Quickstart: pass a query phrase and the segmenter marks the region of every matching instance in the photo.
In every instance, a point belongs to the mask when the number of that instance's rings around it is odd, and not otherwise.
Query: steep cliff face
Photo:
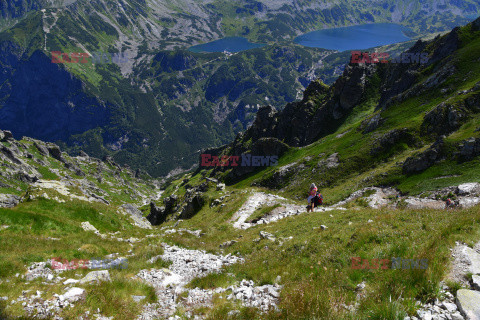
[[[342,77],[338,79],[332,87],[328,87],[320,81],[314,81],[307,88],[301,101],[287,104],[283,110],[277,112],[271,105],[260,108],[253,124],[243,133],[239,134],[232,144],[219,148],[207,150],[203,153],[218,155],[240,156],[246,152],[256,156],[271,156],[280,157],[291,147],[299,147],[307,145],[330,133],[334,132],[342,122],[350,113],[354,107],[364,99],[370,78],[375,69],[373,65],[347,66]],[[233,167],[228,177],[235,180],[247,174],[257,171],[260,168],[253,166],[238,166]],[[217,167],[215,171],[222,171],[230,169],[229,167]]]
[[[343,74],[331,88],[318,81],[312,82],[305,91],[304,97],[301,101],[287,104],[283,110],[278,112],[270,106],[263,107],[258,111],[257,116],[253,124],[244,134],[241,140],[236,140],[239,144],[250,140],[254,142],[262,138],[270,137],[275,138],[293,147],[303,146],[312,143],[322,136],[332,132],[351,111],[364,97],[365,91],[368,86],[370,77],[375,70],[375,65],[348,65]]]
[[[12,130],[17,138],[24,136],[30,136],[48,141],[67,140],[72,135],[82,133],[90,129],[106,125],[109,121],[109,105],[85,93],[84,84],[58,65],[51,63],[49,58],[39,51],[34,52],[30,57],[24,57],[14,44],[3,42],[0,51],[0,62],[4,68],[4,72],[0,76],[1,89],[0,112],[0,126],[8,130]]]

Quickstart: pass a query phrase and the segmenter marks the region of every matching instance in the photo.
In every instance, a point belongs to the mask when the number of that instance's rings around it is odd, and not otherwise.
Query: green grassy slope
[[[65,153],[53,156],[56,146],[28,138],[19,141],[1,138],[0,172],[1,196],[12,195],[19,197],[22,203],[13,208],[0,208],[0,296],[15,299],[24,294],[24,290],[33,289],[42,291],[46,299],[52,298],[54,294],[62,294],[65,290],[61,282],[50,286],[38,279],[29,281],[21,277],[33,262],[47,261],[59,257],[66,260],[102,258],[108,254],[117,253],[123,256],[130,254],[135,257],[128,260],[128,269],[111,269],[112,282],[88,287],[89,298],[75,309],[67,309],[64,315],[67,319],[77,317],[79,313],[100,308],[109,314],[125,319],[130,318],[141,310],[141,305],[133,300],[131,295],[146,296],[144,303],[157,301],[154,289],[132,278],[138,270],[153,266],[145,261],[162,252],[159,239],[144,237],[157,231],[135,227],[132,220],[127,214],[121,214],[120,206],[126,204],[141,206],[147,201],[156,197],[159,192],[158,183],[144,174],[136,175],[129,168],[120,166],[108,159],[104,162],[87,156],[72,157]],[[5,319],[26,315],[21,302],[5,307],[3,299],[0,305],[0,318]],[[106,238],[102,238],[92,232],[83,232],[82,223],[88,221]],[[145,245],[134,249],[123,241],[132,237],[145,241]],[[70,278],[87,274],[88,270],[80,269],[65,271],[65,276]],[[161,268],[169,265],[160,260],[154,266]],[[103,201],[92,200],[93,194]],[[48,149],[54,151],[41,152]]]
[[[287,196],[297,198],[303,197],[304,190],[313,182],[320,186],[330,203],[340,200],[355,190],[368,186],[393,186],[406,194],[417,194],[466,181],[480,181],[479,157],[465,161],[458,154],[460,146],[467,138],[479,138],[479,115],[480,73],[479,60],[480,32],[469,25],[458,30],[459,44],[458,50],[438,61],[418,68],[414,72],[416,79],[410,86],[391,100],[387,106],[379,105],[383,93],[404,80],[402,73],[394,73],[390,87],[386,79],[392,70],[399,70],[403,66],[374,66],[377,70],[369,77],[360,102],[335,124],[326,135],[304,147],[291,148],[281,157],[277,166],[265,168],[238,181],[238,186],[263,185],[277,189]],[[430,147],[442,135],[446,135],[440,158],[425,170],[416,174],[404,173],[403,164],[408,157],[416,156]],[[336,82],[326,96],[316,99],[315,94],[295,107],[300,115],[312,105],[317,115],[329,112],[326,106],[335,98],[329,98],[342,82]],[[425,114],[438,112],[445,105],[459,113],[459,118],[454,127],[449,127],[446,116],[441,116],[435,125],[430,125]],[[234,145],[227,146],[223,152],[230,154],[235,147],[248,154],[253,142],[249,140],[253,135],[247,130],[247,138],[239,137]],[[426,44],[433,60],[442,44],[448,35]],[[272,178],[280,173],[282,167],[293,164],[293,174],[278,182],[272,182]],[[339,164],[332,168],[325,167],[325,160],[334,153],[338,153]],[[366,125],[376,115],[383,120],[370,132],[365,131]],[[230,177],[227,168],[217,172],[218,177]],[[390,139],[389,134],[403,132],[399,138]],[[284,121],[281,114],[275,121]]]
[[[426,302],[436,298],[442,299],[441,282],[447,276],[450,266],[450,250],[458,240],[472,246],[480,238],[480,213],[477,207],[461,210],[368,209],[354,206],[347,209],[327,212],[304,213],[265,225],[257,225],[246,230],[232,228],[231,218],[253,192],[260,191],[272,193],[272,190],[246,186],[240,183],[221,191],[210,190],[205,194],[208,199],[205,205],[193,218],[179,222],[172,220],[161,225],[162,229],[178,228],[203,231],[200,239],[192,235],[176,233],[165,235],[165,241],[178,245],[206,250],[211,253],[233,254],[245,257],[246,263],[226,267],[221,273],[195,279],[189,284],[189,288],[215,289],[237,284],[243,279],[252,280],[259,285],[272,284],[279,281],[284,287],[280,297],[279,310],[263,314],[254,308],[243,307],[234,301],[226,299],[226,294],[216,294],[213,309],[200,307],[193,313],[211,319],[400,319],[417,314],[417,301]],[[201,173],[192,173],[170,182],[162,197],[174,194],[180,197],[185,193],[185,186],[194,187],[203,181]],[[406,259],[427,259],[427,269],[407,270],[391,268],[392,259],[398,257]],[[352,257],[363,259],[389,259],[388,269],[378,269],[370,262],[366,269],[352,269]],[[461,284],[446,280],[450,292],[454,295]],[[273,234],[276,240],[259,239],[261,230]],[[258,209],[264,214],[276,208],[271,206]],[[208,205],[223,196],[222,205]],[[232,240],[237,241],[224,249],[220,245]],[[366,286],[364,290],[359,291],[356,286],[364,281]],[[347,306],[355,306],[355,312],[348,311]],[[324,225],[328,228],[322,231],[319,225]],[[331,202],[335,197],[327,193]],[[178,316],[186,316],[179,310]],[[241,312],[232,314],[233,309]]]
[[[257,309],[244,307],[226,298],[226,294],[215,294],[212,308],[198,307],[188,314],[200,315],[210,319],[399,319],[416,313],[416,301],[424,302],[440,297],[440,282],[448,272],[451,247],[458,241],[473,245],[480,236],[478,208],[450,211],[353,208],[322,213],[318,212],[291,217],[266,225],[258,225],[247,230],[234,229],[230,221],[234,212],[240,208],[249,195],[246,191],[269,191],[264,189],[244,188],[237,185],[222,191],[209,190],[206,195],[211,200],[227,194],[222,206],[209,207],[208,203],[191,219],[178,223],[171,221],[151,230],[136,229],[124,216],[116,214],[116,204],[106,205],[70,199],[63,203],[42,198],[25,202],[12,209],[0,209],[0,226],[9,226],[0,230],[0,281],[0,296],[6,296],[9,301],[21,295],[24,290],[41,290],[43,299],[64,293],[64,284],[43,284],[41,280],[27,281],[15,273],[24,274],[29,264],[57,257],[68,259],[91,259],[113,253],[123,256],[129,255],[127,269],[109,269],[112,281],[89,285],[74,285],[86,289],[86,298],[63,310],[60,315],[68,319],[100,309],[102,315],[119,319],[135,319],[146,304],[157,301],[154,289],[133,278],[140,269],[167,268],[169,264],[159,259],[154,266],[147,260],[162,253],[161,242],[198,249],[217,254],[233,254],[242,256],[246,262],[224,268],[220,273],[194,279],[187,287],[208,289],[223,288],[237,284],[243,279],[252,280],[258,285],[271,284],[279,281],[283,287],[278,304],[279,310],[262,314]],[[352,257],[366,259],[428,259],[427,268],[414,270],[392,269],[352,269]],[[2,301],[0,313],[8,318],[25,314],[20,301],[6,306]],[[116,234],[111,238],[103,239],[91,232],[84,232],[79,225],[87,220],[103,234]],[[181,195],[185,189],[175,187],[184,184],[183,177],[173,182],[164,193]],[[198,238],[188,233],[164,233],[171,228],[202,230],[202,236]],[[82,278],[89,270],[63,271],[64,278]],[[274,234],[276,241],[258,240],[260,230]],[[198,175],[190,175],[188,183],[194,187],[203,180]],[[117,241],[117,236],[124,239],[133,237],[142,240],[131,244]],[[228,240],[237,240],[232,246],[223,249],[218,246]],[[453,294],[461,284],[446,282]],[[141,302],[134,302],[132,295],[146,296]],[[342,306],[356,305],[356,311],[352,313]],[[356,289],[362,281],[367,286],[361,292]],[[188,317],[180,308],[176,314],[182,317]],[[321,231],[319,225],[326,225],[328,229]],[[231,314],[232,309],[241,312]]]

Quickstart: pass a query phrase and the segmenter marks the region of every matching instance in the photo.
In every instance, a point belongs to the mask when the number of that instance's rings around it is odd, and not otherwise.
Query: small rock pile
[[[243,262],[243,259],[229,254],[225,256],[209,254],[203,251],[186,249],[168,245],[162,244],[164,248],[164,254],[150,259],[150,263],[160,259],[173,262],[169,269],[145,269],[140,271],[137,276],[153,286],[156,290],[158,303],[146,304],[141,314],[138,318],[140,320],[163,318],[167,318],[173,314],[177,307],[177,303],[181,303],[185,308],[197,302],[206,305],[210,305],[213,292],[198,289],[190,290],[183,287],[193,279],[197,277],[202,277],[214,272],[219,272],[224,265],[229,265]],[[189,293],[186,300],[177,302],[178,295],[187,290]]]
[[[238,286],[231,286],[227,288],[217,288],[213,290],[208,290],[196,288],[189,291],[187,297],[183,299],[183,305],[189,305],[197,308],[200,306],[211,306],[212,300],[214,294],[226,293],[231,292],[227,297],[227,300],[239,300],[245,306],[258,308],[265,312],[272,308],[277,309],[277,304],[281,288],[278,284],[273,285],[255,286],[253,281],[250,281],[243,279]]]
[[[439,301],[437,298],[434,302],[423,305],[416,312],[417,316],[405,317],[404,320],[463,320],[465,319],[459,311],[455,302],[455,298],[451,293],[447,291],[448,287],[444,286],[440,293],[440,294],[446,298],[442,301]]]
[[[231,265],[237,263],[242,263],[244,259],[229,254],[225,256],[209,254],[203,251],[195,250],[190,250],[164,244],[164,254],[162,255],[162,259],[173,262],[170,268],[173,272],[183,275],[182,276],[187,282],[196,277],[203,277],[210,273],[220,271],[223,265]]]
[[[196,288],[189,290],[188,295],[183,301],[183,305],[191,306],[194,308],[204,307],[202,306],[208,307],[212,305],[212,301],[214,293],[221,293],[226,290],[223,288],[218,288],[214,290],[208,290]]]
[[[36,295],[27,296],[28,290],[23,292],[23,294],[11,303],[21,302],[24,309],[29,316],[40,319],[49,319],[51,318],[57,320],[64,319],[56,315],[61,312],[61,310],[72,305],[76,302],[86,297],[84,289],[74,287],[70,289],[62,295],[54,294],[52,298],[43,300],[41,291],[36,291]]]
[[[229,300],[235,299],[240,300],[244,306],[255,307],[260,309],[263,311],[267,311],[271,308],[277,308],[277,303],[280,296],[281,286],[277,284],[272,285],[254,286],[254,281],[241,280],[240,286],[236,287],[232,286],[228,287],[227,290],[232,290],[232,293],[226,298]]]
[[[277,284],[273,285],[255,286],[253,281],[242,280],[238,286],[231,286],[227,288],[219,288],[212,290],[196,289],[188,289],[183,286],[196,277],[202,277],[213,272],[219,272],[223,266],[243,262],[243,259],[229,254],[225,256],[209,254],[198,250],[190,250],[164,244],[164,254],[151,259],[151,263],[159,258],[173,262],[169,269],[159,269],[141,270],[136,276],[151,284],[156,290],[158,302],[145,305],[143,313],[137,318],[143,320],[161,317],[167,318],[173,314],[179,305],[183,306],[188,314],[189,308],[193,309],[202,306],[211,306],[213,294],[231,292],[226,299],[233,300],[240,300],[243,305],[257,308],[267,312],[271,307],[275,308],[280,294],[281,287]],[[178,299],[183,291],[188,291],[188,295]]]
[[[47,267],[51,263],[47,262],[36,262],[31,265],[27,268],[27,272],[25,276],[26,281],[31,281],[38,278],[43,278],[49,281],[51,281],[55,278],[55,274],[54,273],[51,269]]]
[[[25,277],[28,282],[38,278],[43,278],[49,281],[44,284],[54,284],[63,281],[63,284],[67,286],[63,295],[55,294],[49,299],[42,297],[43,291],[36,291],[36,294],[27,296],[28,290],[23,291],[21,296],[10,302],[12,304],[21,303],[27,315],[34,318],[43,319],[52,319],[57,320],[64,319],[57,315],[65,308],[71,306],[76,302],[85,298],[86,294],[85,289],[70,286],[78,283],[83,284],[102,281],[110,281],[109,270],[94,271],[90,272],[81,280],[72,279],[62,280],[66,279],[56,274],[65,271],[61,269],[57,269],[53,271],[49,268],[51,261],[46,262],[36,262],[29,266]]]

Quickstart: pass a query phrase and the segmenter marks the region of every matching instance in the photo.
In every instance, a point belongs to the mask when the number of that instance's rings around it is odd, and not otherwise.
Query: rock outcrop
[[[153,225],[158,225],[166,221],[169,215],[173,214],[178,208],[177,206],[178,198],[175,194],[170,196],[163,199],[164,206],[158,207],[154,201],[150,202],[150,214],[147,216],[147,220]]]
[[[352,108],[361,101],[369,82],[369,78],[375,70],[375,65],[348,65],[343,74],[331,87],[313,81],[307,89],[303,101],[287,104],[281,112],[276,112],[270,107],[261,108],[258,112],[256,120],[246,132],[243,138],[246,142],[250,139],[254,142],[261,138],[272,137],[284,142],[290,146],[298,147],[310,144],[320,137],[335,130],[338,121],[348,115]],[[314,93],[316,99],[314,103]]]
[[[458,155],[461,160],[470,160],[480,155],[480,138],[475,138],[473,137],[466,140],[459,144],[458,148],[459,150]]]
[[[413,135],[405,128],[401,129],[395,129],[390,131],[386,133],[374,140],[373,145],[371,149],[370,154],[375,155],[382,153],[387,152],[393,147],[399,143],[404,142],[409,145],[413,145],[415,139]]]
[[[16,206],[21,201],[21,197],[15,195],[5,194],[0,194],[0,208],[11,208]]]
[[[445,135],[450,133],[458,129],[463,122],[467,119],[467,112],[462,109],[446,103],[442,103],[436,107],[425,115],[423,124],[422,125],[422,130],[427,134],[434,133],[438,135]]]
[[[394,103],[402,101],[408,98],[426,91],[442,83],[455,71],[455,67],[450,64],[437,64],[435,63],[448,57],[458,49],[460,44],[458,32],[460,28],[455,28],[448,34],[442,37],[438,36],[433,40],[429,42],[418,40],[413,47],[406,51],[407,54],[415,54],[428,53],[428,63],[392,64],[381,64],[380,69],[380,76],[382,77],[381,94],[378,109],[387,108]],[[432,75],[423,85],[417,83],[421,69],[425,68],[434,64]]]
[[[138,208],[131,204],[125,204],[120,207],[120,209],[124,212],[130,216],[136,226],[146,229],[151,229],[151,225],[149,221],[144,217],[142,213]]]
[[[108,281],[106,282],[111,281],[110,275],[108,270],[102,270],[98,271],[93,271],[88,273],[85,277],[81,279],[79,283],[81,284],[85,284],[93,282]]]
[[[191,191],[187,191],[184,202],[183,206],[180,209],[179,219],[189,219],[193,217],[204,205],[206,201],[205,202],[205,198],[202,193],[203,192]]]
[[[425,151],[415,156],[410,157],[406,159],[403,165],[402,170],[404,174],[410,174],[422,172],[430,167],[438,161],[442,159],[443,155],[442,152],[442,148],[444,143],[442,137],[434,143]]]
[[[267,156],[274,155],[280,157],[290,147],[299,147],[307,145],[327,134],[333,132],[350,113],[355,106],[365,98],[365,91],[368,86],[370,78],[376,69],[376,65],[348,65],[342,76],[330,88],[319,81],[312,82],[307,88],[302,101],[287,104],[282,111],[276,111],[272,106],[266,106],[259,109],[255,120],[245,133],[239,134],[231,145],[214,149],[209,149],[203,152],[214,155],[238,156],[246,152],[259,156]],[[236,179],[259,169],[258,168],[237,166],[231,170],[229,178]],[[217,170],[232,169],[217,167]]]
[[[153,226],[161,224],[166,221],[168,215],[166,212],[165,207],[158,207],[154,201],[150,202],[150,213],[147,217],[147,219]]]
[[[150,202],[150,213],[147,217],[147,220],[153,225],[158,225],[166,221],[171,217],[175,219],[191,219],[206,203],[206,198],[204,194],[209,188],[215,184],[214,182],[205,182],[193,188],[186,187],[186,192],[181,198],[174,194],[171,195],[163,199],[164,206],[158,207],[154,201]]]

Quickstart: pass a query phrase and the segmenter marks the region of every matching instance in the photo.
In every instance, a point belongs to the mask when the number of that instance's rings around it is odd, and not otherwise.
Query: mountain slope
[[[199,174],[189,174],[173,181],[163,193],[157,187],[158,183],[147,176],[116,164],[109,157],[102,161],[85,155],[71,157],[52,144],[29,138],[16,141],[8,131],[0,131],[0,316],[6,320],[19,318],[36,319],[51,317],[76,318],[80,315],[117,319],[166,318],[174,315],[210,319],[297,319],[301,318],[340,319],[402,318],[426,311],[460,317],[454,304],[457,290],[467,283],[465,270],[454,275],[461,280],[446,279],[451,255],[450,249],[459,241],[475,244],[480,236],[477,226],[480,219],[478,208],[448,210],[402,209],[400,201],[397,208],[368,209],[357,206],[368,200],[366,194],[353,205],[320,208],[313,214],[306,214],[301,203],[271,193],[267,190],[242,186],[227,187]],[[180,221],[172,215],[159,227],[151,226],[143,216],[150,211],[150,215],[174,209],[185,215]],[[453,192],[463,199],[474,198],[480,204],[480,184],[461,185]],[[450,305],[451,309],[436,309],[429,303],[433,298]],[[472,249],[462,244],[453,251],[462,259],[468,259],[464,252]],[[253,221],[237,224],[242,217]],[[161,199],[167,207],[156,207]],[[457,266],[468,271],[468,266],[464,263]],[[359,258],[365,267],[357,268]]]
[[[12,130],[16,138],[26,135],[57,142],[73,153],[83,150],[99,158],[109,153],[119,162],[142,168],[154,175],[165,175],[173,169],[188,169],[194,163],[200,149],[224,144],[251,123],[254,114],[267,98],[276,108],[295,100],[304,86],[330,62],[324,62],[325,51],[300,47],[290,42],[269,45],[263,48],[241,53],[227,60],[210,61],[223,56],[195,54],[185,51],[186,46],[228,35],[244,35],[253,40],[276,41],[285,36],[290,39],[296,34],[325,26],[356,24],[372,20],[363,13],[370,5],[379,7],[375,21],[402,20],[398,10],[411,13],[418,12],[415,23],[428,19],[438,19],[431,32],[444,28],[442,15],[472,13],[476,4],[467,1],[444,7],[432,1],[425,4],[423,9],[410,3],[403,6],[386,3],[342,3],[338,5],[300,2],[211,2],[169,1],[148,2],[128,1],[114,3],[98,1],[18,2],[7,1],[9,16],[18,16],[14,8],[20,6],[19,12],[31,11],[20,21],[0,35],[2,42],[1,63],[7,71],[2,77],[0,105],[0,126]],[[47,65],[52,51],[71,52],[122,52],[128,56],[126,63]],[[184,56],[191,60],[190,69],[177,68],[175,58]],[[164,59],[167,49],[181,47],[167,54],[175,56],[173,60]],[[333,69],[344,64],[337,60],[330,65]],[[62,79],[62,84],[49,85],[54,79]],[[161,59],[168,62],[167,66],[157,63]]]
[[[403,23],[414,26],[414,32],[419,33],[442,31],[466,21],[463,17],[478,13],[479,2],[468,0],[445,3],[431,0],[422,2],[414,1],[334,1],[317,2],[292,0],[272,1],[257,1],[249,0],[227,1],[220,0],[208,1],[177,0],[173,1],[119,1],[120,7],[103,1],[62,0],[58,1],[32,0],[19,2],[5,0],[0,3],[0,13],[3,19],[20,18],[30,11],[52,8],[70,11],[71,14],[87,17],[86,15],[97,11],[105,21],[115,27],[125,27],[133,34],[141,35],[149,42],[154,39],[171,41],[170,44],[186,42],[211,40],[227,35],[245,35],[251,39],[265,40],[289,39],[301,33],[325,27],[325,25],[334,26],[376,22],[388,22]],[[161,43],[168,45],[169,41]]]
[[[33,317],[148,319],[175,317],[214,319],[401,319],[421,315],[460,319],[461,294],[472,278],[466,261],[480,258],[473,248],[479,249],[480,185],[460,183],[480,181],[480,64],[480,20],[429,42],[418,42],[408,53],[427,52],[430,59],[426,65],[349,65],[331,88],[316,80],[305,91],[303,101],[293,102],[278,111],[271,107],[261,108],[253,126],[228,146],[206,152],[236,156],[248,151],[255,155],[280,155],[279,165],[260,170],[245,167],[232,171],[210,167],[176,177],[163,191],[146,175],[114,163],[111,158],[95,159],[83,154],[72,158],[55,145],[28,138],[17,141],[9,131],[0,132],[0,318]],[[118,71],[105,66],[84,72],[101,84],[88,88],[97,95],[65,94],[65,105],[58,105],[60,112],[72,111],[72,121],[91,112],[90,105],[115,111],[107,116],[118,127],[90,129],[100,138],[88,144],[97,151],[111,134],[110,147],[120,148],[116,156],[132,156],[120,147],[131,143],[130,150],[145,163],[159,155],[137,152],[138,145],[152,143],[157,129],[164,146],[173,146],[181,137],[188,141],[201,139],[208,128],[183,132],[174,121],[197,120],[192,112],[182,118],[170,108],[157,106],[166,118],[154,118],[155,100],[146,93],[131,89]],[[43,41],[34,28],[22,27],[12,31],[16,36],[24,32],[32,45],[18,49],[14,42],[4,42],[2,66],[12,74],[29,66],[33,71],[24,76],[32,84],[41,85],[50,73],[70,85],[92,85],[69,76],[62,67],[46,65],[45,55],[36,49]],[[305,214],[305,196],[311,181],[318,183],[325,198],[325,206]],[[7,78],[2,83],[6,98],[24,99],[24,106],[31,104]],[[444,198],[459,199],[465,208],[444,209]],[[59,259],[74,270],[55,270],[51,259]],[[104,269],[99,274],[77,267],[78,259],[89,261],[87,269]],[[458,266],[463,272],[449,276],[449,268],[459,260],[465,261]],[[158,228],[150,226],[143,216],[148,214],[162,224]],[[160,60],[155,71],[173,68],[177,63],[162,65]],[[69,100],[77,98],[73,111],[64,107]],[[107,91],[109,107],[97,96]],[[226,186],[209,176],[237,183]],[[117,262],[128,259],[126,268],[116,268]],[[138,129],[151,125],[150,137]],[[78,142],[89,137],[82,134],[74,136]],[[167,153],[173,164],[182,161]],[[180,63],[188,67],[188,57]]]
[[[302,101],[289,104],[280,112],[268,107],[261,108],[254,123],[245,133],[238,135],[233,143],[222,148],[204,152],[219,155],[239,156],[243,153],[251,153],[255,155],[283,155],[279,161],[279,167],[269,167],[257,173],[259,167],[217,167],[212,173],[234,180],[244,179],[240,185],[255,184],[277,189],[298,196],[313,181],[319,184],[326,194],[338,200],[355,190],[372,185],[394,186],[405,192],[414,194],[473,179],[479,179],[478,158],[480,103],[480,71],[478,67],[480,36],[480,18],[463,28],[455,28],[451,33],[428,42],[418,42],[407,53],[428,53],[429,61],[425,64],[352,64],[347,67],[343,75],[330,87],[314,81],[306,90]],[[254,175],[245,179],[246,174]]]
[[[160,107],[151,93],[142,92],[140,88],[131,85],[130,79],[123,77],[118,66],[114,64],[53,64],[50,57],[38,49],[45,42],[61,52],[83,52],[68,43],[71,20],[58,18],[57,23],[65,25],[60,29],[49,29],[55,37],[49,37],[43,28],[43,13],[36,13],[2,34],[2,63],[6,71],[2,76],[2,124],[5,129],[11,129],[17,138],[26,135],[58,142],[74,151],[83,150],[100,158],[109,153],[114,153],[117,161],[143,168],[156,175],[165,174],[178,166],[191,167],[192,160],[186,157],[200,146],[216,145],[221,141],[219,137],[231,136],[230,129],[213,121],[208,109],[203,112],[177,112],[175,108],[164,108],[159,112]],[[87,37],[88,41],[83,44],[91,50],[106,50],[109,46],[99,47],[95,37]],[[191,127],[188,123],[193,120],[206,126]],[[191,140],[195,136],[204,136],[193,144]],[[52,79],[63,80],[52,84]],[[29,116],[33,109],[36,117]],[[171,122],[170,118],[176,118],[178,122]],[[27,46],[17,45],[26,42]]]

